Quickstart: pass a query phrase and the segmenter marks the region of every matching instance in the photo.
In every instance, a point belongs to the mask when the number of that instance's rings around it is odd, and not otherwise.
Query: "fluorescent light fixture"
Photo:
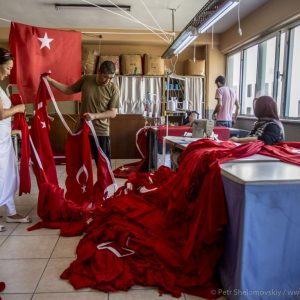
[[[239,2],[237,1],[228,1],[224,6],[217,10],[215,14],[210,17],[205,23],[198,27],[198,33],[203,33],[212,26],[218,21],[226,14],[236,6],[237,6]]]
[[[232,9],[239,4],[239,0],[207,0],[207,2],[201,9],[192,19],[186,26],[173,42],[168,48],[162,55],[162,57],[167,59],[182,52],[183,50],[197,38],[197,35],[201,34],[214,24],[219,20]]]
[[[54,5],[56,10],[65,9],[77,9],[92,8],[96,8],[98,7],[107,9],[112,10],[119,10],[119,8],[120,8],[126,11],[131,11],[131,6],[129,5],[118,5],[118,7],[117,7],[113,5],[94,4],[65,4],[55,3]]]
[[[199,36],[197,35],[188,35],[178,46],[178,47],[174,49],[174,55],[178,55],[179,54],[189,46],[187,45],[189,45]]]

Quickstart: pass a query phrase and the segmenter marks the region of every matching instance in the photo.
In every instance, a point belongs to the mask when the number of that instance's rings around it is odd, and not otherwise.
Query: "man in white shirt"
[[[215,81],[217,88],[215,98],[217,100],[217,104],[214,110],[212,117],[216,122],[216,126],[231,127],[236,120],[237,116],[239,112],[240,106],[237,96],[235,92],[232,88],[225,86],[225,76],[218,76]],[[235,105],[235,112],[233,115],[233,108]]]

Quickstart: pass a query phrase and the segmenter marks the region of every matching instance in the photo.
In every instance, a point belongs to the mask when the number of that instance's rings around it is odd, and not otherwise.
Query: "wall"
[[[208,45],[206,48],[207,58],[206,60],[207,64],[207,70],[206,68],[207,73],[206,80],[206,104],[207,102],[206,117],[210,118],[214,109],[216,104],[215,97],[215,93],[216,89],[215,80],[217,76],[221,75],[225,75],[225,61],[224,54],[221,53],[217,46],[212,47],[212,45]]]
[[[220,49],[224,54],[250,40],[260,36],[263,32],[274,29],[277,26],[295,18],[299,18],[300,14],[300,0],[269,0],[266,4],[262,6],[248,16],[241,20],[241,26],[243,34],[242,36],[239,36],[237,29],[238,28],[237,23],[233,26],[227,31],[220,36]]]

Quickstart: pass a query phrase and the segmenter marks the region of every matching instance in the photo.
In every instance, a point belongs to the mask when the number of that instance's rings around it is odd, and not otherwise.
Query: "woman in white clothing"
[[[23,104],[12,106],[11,101],[0,86],[0,206],[4,205],[6,209],[6,222],[13,223],[27,223],[31,222],[30,217],[25,217],[17,213],[14,201],[15,194],[18,188],[19,178],[18,170],[11,137],[11,117],[17,113],[21,113],[25,111],[25,105]],[[1,81],[10,74],[10,72],[13,67],[13,58],[9,52],[6,49],[0,48],[0,79]],[[6,230],[1,224],[0,231]]]

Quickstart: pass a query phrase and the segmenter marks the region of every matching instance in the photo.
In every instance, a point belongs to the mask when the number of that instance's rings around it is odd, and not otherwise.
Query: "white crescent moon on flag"
[[[76,175],[76,180],[78,183],[79,184],[80,184],[79,179],[79,178],[82,172],[83,173],[86,175],[86,179],[85,182],[87,182],[89,177],[87,169],[84,164],[83,165],[78,171]]]

